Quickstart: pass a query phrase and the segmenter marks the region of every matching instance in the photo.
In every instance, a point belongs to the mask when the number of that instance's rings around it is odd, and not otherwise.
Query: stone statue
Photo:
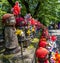
[[[4,20],[2,21],[4,25],[5,29],[4,28],[5,38],[5,53],[3,54],[14,54],[20,51],[20,46],[19,48],[18,40],[17,36],[15,32],[16,32],[15,24],[16,24],[15,18],[13,14],[7,14],[3,15],[2,19]]]

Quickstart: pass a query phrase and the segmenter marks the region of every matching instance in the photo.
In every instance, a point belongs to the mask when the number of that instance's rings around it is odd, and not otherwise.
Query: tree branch
[[[37,7],[36,5],[35,11],[33,15],[34,16],[38,14],[39,12],[40,2],[38,2]]]
[[[7,0],[12,7],[16,4],[15,3],[14,4],[12,0]]]
[[[28,2],[27,2],[24,0],[22,0],[22,3],[25,5],[27,13],[30,13],[29,6]]]

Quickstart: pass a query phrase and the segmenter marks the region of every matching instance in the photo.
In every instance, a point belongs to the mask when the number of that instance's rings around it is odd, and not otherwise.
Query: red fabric
[[[12,14],[4,14],[2,18],[2,23],[6,23],[6,19],[10,18],[8,17],[15,16]]]
[[[16,15],[20,14],[21,10],[21,9],[18,4],[17,2],[13,8],[13,14]]]
[[[37,21],[36,23],[35,21],[35,25],[38,31],[39,29],[40,31],[41,25],[41,23]]]
[[[43,58],[49,53],[47,49],[40,47],[36,50],[36,57],[44,59]]]
[[[29,20],[31,21],[31,25],[35,25],[35,20],[33,19]]]
[[[41,23],[37,21],[38,26],[39,24]]]
[[[41,36],[41,39],[46,38],[43,36]]]
[[[60,63],[60,60],[57,62]]]
[[[45,32],[47,37],[49,34],[47,29]]]
[[[39,47],[41,47],[45,48],[48,43],[45,41],[40,41],[39,43]]]
[[[57,40],[57,38],[54,34],[53,36],[52,34],[51,39],[53,42]]]
[[[20,17],[21,18],[16,18],[16,26],[20,26],[20,24],[23,20],[24,23],[23,24],[25,23],[24,18]],[[22,25],[22,24],[21,23],[21,25]]]
[[[48,59],[47,61],[46,59],[44,63],[49,63]]]
[[[43,36],[41,36],[40,41],[46,41],[46,38]]]
[[[35,23],[36,26],[38,24],[36,20]]]
[[[49,35],[48,30],[49,29],[44,29],[42,35],[44,36],[48,36]]]
[[[45,60],[44,63],[49,63],[49,61],[47,60]],[[38,63],[40,63],[39,61]]]

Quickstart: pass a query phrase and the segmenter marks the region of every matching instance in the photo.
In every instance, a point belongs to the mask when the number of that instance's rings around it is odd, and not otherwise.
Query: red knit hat
[[[25,22],[23,17],[18,17],[20,18],[16,18],[16,26],[20,26],[20,22],[22,26],[23,24],[24,26]],[[24,23],[21,23],[22,22]]]
[[[44,59],[42,58],[46,58],[44,57],[50,52],[46,49],[41,47],[37,49],[36,53],[36,57]]]
[[[45,41],[40,41],[39,43],[39,47],[41,47],[45,48],[48,43]]]
[[[15,15],[11,14],[7,13],[9,14],[4,14],[2,18],[2,23],[5,23],[7,18],[8,18]]]
[[[43,36],[41,36],[40,41],[46,41],[47,39]]]

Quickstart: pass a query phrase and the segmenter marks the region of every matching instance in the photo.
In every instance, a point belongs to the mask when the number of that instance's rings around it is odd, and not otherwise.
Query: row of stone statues
[[[26,53],[25,49],[26,51],[26,49],[31,43],[31,39],[35,38],[36,36],[36,31],[39,35],[40,30],[40,26],[42,29],[43,26],[40,22],[32,17],[30,13],[23,17],[21,17],[21,7],[19,7],[19,2],[16,2],[14,7],[12,9],[12,14],[10,13],[4,14],[2,17],[3,31],[3,40],[2,42],[0,38],[0,43],[4,49],[3,54],[3,56],[7,55],[7,56],[11,54],[12,54],[12,55],[14,59],[15,55],[17,56],[18,53],[19,57],[21,56],[22,60],[23,60],[23,52],[25,51]],[[8,58],[9,60],[13,58],[9,58]],[[24,49],[25,50],[23,51],[23,47]],[[22,62],[23,63],[25,62],[22,61]],[[20,58],[19,59],[20,61]]]
[[[33,38],[33,37],[31,37],[33,35],[35,36],[34,34],[35,34],[34,29],[33,32],[30,31],[30,27],[29,27],[30,25],[26,25],[26,26],[17,26],[17,30],[15,25],[16,25],[16,19],[15,16],[13,14],[5,14],[5,15],[3,15],[3,17],[2,17],[3,28],[4,28],[4,31],[3,32],[4,32],[4,48],[5,48],[4,54],[14,54],[14,53],[20,52],[21,49],[20,47],[19,44],[23,43],[23,45],[24,47],[28,47],[28,45],[30,43],[29,40],[30,40],[30,38]],[[21,27],[23,27],[22,29]],[[32,32],[33,34],[31,34]],[[21,22],[20,23],[21,23]],[[30,35],[31,35],[31,36]]]

